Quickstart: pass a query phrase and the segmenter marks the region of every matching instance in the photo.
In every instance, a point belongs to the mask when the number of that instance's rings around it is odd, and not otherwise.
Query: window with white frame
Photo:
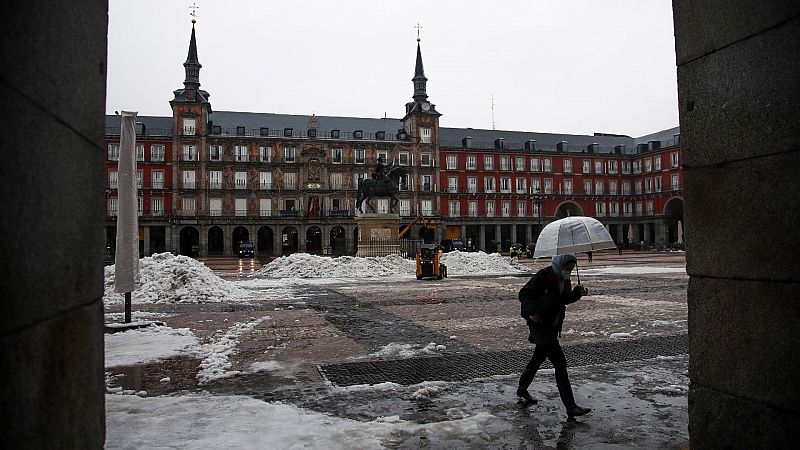
[[[468,193],[477,193],[477,177],[471,176],[473,177],[467,177],[467,189]]]
[[[500,170],[505,171],[510,171],[511,169],[511,161],[509,156],[500,156]]]
[[[660,177],[655,177],[654,181],[655,183],[655,191],[658,192],[662,192],[663,188],[662,179],[662,177],[658,176]]]
[[[236,146],[235,147],[235,161],[240,162],[247,162],[248,160],[248,151],[247,146],[244,146],[238,145]]]
[[[543,161],[543,171],[546,172],[552,172],[552,162],[551,158],[544,158]]]
[[[109,178],[109,188],[112,189],[117,189],[118,187],[118,171],[116,170],[111,170],[108,172]]]
[[[657,171],[661,170],[661,155],[654,157],[654,170]]]
[[[635,201],[635,213],[638,217],[639,216],[643,215],[643,204],[641,201],[637,201],[636,203]]]
[[[183,145],[183,161],[197,161],[198,157],[196,147],[195,145]]]
[[[367,174],[365,173],[361,173],[357,172],[353,174],[354,180],[354,187],[357,188],[361,182],[367,178]]]
[[[641,161],[636,160],[638,161],[633,161],[632,166],[632,172],[635,174],[640,174],[641,172]]]
[[[297,173],[293,172],[288,172],[284,173],[284,188],[289,189],[296,189],[297,187]]]
[[[330,185],[331,189],[335,190],[339,190],[342,189],[343,185],[343,173],[339,172],[332,172],[330,175]]]
[[[501,177],[500,180],[500,192],[503,193],[510,193],[511,191],[511,179],[507,177]]]
[[[222,171],[209,171],[209,189],[222,189]]]
[[[673,168],[677,168],[679,165],[679,161],[678,152],[672,152],[670,156],[671,160],[671,167]]]
[[[619,212],[619,203],[617,202],[610,202],[609,205],[609,215],[614,217],[618,216]]]
[[[182,206],[182,213],[185,215],[194,215],[196,210],[196,199],[193,197],[184,197],[181,202]]]
[[[115,197],[111,197],[109,198],[108,199],[108,204],[107,215],[112,216],[117,216],[118,212],[118,199]]]
[[[605,215],[605,203],[603,202],[596,202],[595,205],[595,215],[599,217],[601,217]]]
[[[501,204],[501,213],[502,217],[510,217],[511,215],[510,210],[511,212],[511,202],[509,201],[502,201]]]
[[[457,156],[455,155],[447,155],[446,157],[446,161],[447,169],[450,170],[456,170],[457,168]]]
[[[139,162],[143,162],[145,161],[144,146],[143,144],[137,144],[136,147],[136,161]]]
[[[429,127],[420,127],[420,142],[423,143],[431,143],[432,139],[432,129]]]
[[[458,177],[448,177],[448,192],[453,193],[457,193],[458,191]]]
[[[209,198],[209,216],[222,216],[222,198]]]
[[[263,171],[259,173],[259,185],[260,189],[265,190],[272,189],[272,173],[268,171]]]
[[[332,211],[336,211],[343,210],[344,202],[340,199],[336,198],[332,198],[334,199],[331,199],[331,209]]]
[[[399,152],[398,157],[398,161],[399,165],[403,166],[407,166],[410,165],[410,156],[408,152]]]
[[[623,212],[625,216],[631,216],[632,214],[632,206],[631,202],[624,202],[623,205]]]
[[[539,203],[535,202],[533,202],[532,205],[532,215],[535,217],[540,217],[541,215],[541,207]]]
[[[247,173],[242,171],[238,171],[236,172],[235,173],[235,179],[234,177],[235,185],[235,189],[247,189],[246,182]]]
[[[515,159],[515,167],[516,171],[523,171],[526,169],[525,162],[525,157],[523,156],[517,156]]]
[[[156,216],[162,216],[164,212],[164,201],[163,197],[151,197],[151,215]]]
[[[151,145],[151,162],[163,162],[165,153],[165,145]]]
[[[563,162],[563,172],[566,173],[571,173],[572,171],[572,163],[571,159],[564,159]]]
[[[193,118],[183,118],[183,135],[195,135],[196,133],[196,120]]]
[[[430,216],[433,215],[432,200],[421,200],[420,204],[421,210],[422,215],[426,216]]]
[[[622,174],[630,174],[631,172],[631,163],[628,161],[623,161],[622,164]]]
[[[535,193],[540,193],[542,192],[541,183],[541,179],[539,178],[532,178],[532,192]]]
[[[468,204],[468,213],[469,217],[473,217],[473,218],[478,216],[478,212],[477,201],[469,201]]]
[[[645,159],[645,173],[648,173],[652,171],[652,159],[648,158],[649,159]]]
[[[595,194],[598,195],[603,195],[604,193],[604,181],[602,180],[595,180]]]
[[[582,171],[584,174],[588,174],[591,173],[591,161],[589,160],[583,160],[582,163],[583,164]]]
[[[645,193],[649,193],[653,192],[652,178],[648,178],[646,179],[645,180]]]
[[[421,165],[426,167],[431,166],[431,154],[427,152],[420,153]]]
[[[520,217],[524,217],[526,214],[526,202],[524,201],[517,201],[517,216]]]
[[[477,168],[477,156],[473,155],[468,155],[466,158],[466,170],[476,170]]]
[[[671,177],[671,186],[672,190],[679,190],[680,188],[679,179],[679,175],[674,173]]]
[[[540,159],[537,157],[532,157],[530,160],[530,171],[533,172],[539,172],[541,169],[540,163]]]
[[[573,180],[569,179],[565,179],[564,182],[564,194],[567,195],[572,195],[573,193]]]
[[[263,217],[268,217],[272,215],[272,203],[271,199],[268,198],[264,199],[259,199],[259,215]]]
[[[185,189],[196,189],[196,174],[194,170],[184,170],[182,179],[183,181],[181,186]]]
[[[404,174],[399,180],[399,189],[402,191],[408,191],[412,189],[411,175],[409,174]]]
[[[422,175],[422,191],[424,191],[429,192],[433,190],[432,181],[432,176],[430,175]]]
[[[151,185],[152,189],[164,189],[164,172],[160,170],[155,171],[151,171]]]
[[[272,162],[272,147],[270,146],[260,146],[259,149],[259,153],[260,161],[263,162]]]
[[[336,147],[338,148],[332,148],[331,151],[331,159],[332,163],[337,164],[341,164],[343,161],[343,150],[344,149]]]
[[[609,180],[608,184],[609,190],[609,195],[617,195],[617,191],[618,183],[616,180]]]
[[[246,199],[242,198],[236,198],[235,201],[235,215],[238,216],[246,216],[247,214],[247,204]]]
[[[137,189],[142,189],[143,185],[143,183],[144,173],[142,169],[138,169],[136,172],[136,185]]]
[[[544,179],[544,193],[547,194],[552,194],[553,192],[553,180],[549,178],[545,178],[547,179]]]
[[[630,195],[631,193],[631,186],[630,181],[623,181],[622,184],[622,195]]]
[[[118,161],[119,159],[120,149],[120,145],[118,144],[109,144],[108,149],[108,160],[113,161]]]
[[[452,217],[456,217],[460,216],[460,202],[458,201],[450,201],[448,202],[449,206],[449,216]]]
[[[366,150],[362,148],[357,148],[355,149],[354,150],[354,155],[355,163],[358,164],[364,164],[365,160]]]
[[[652,200],[648,200],[646,205],[647,209],[647,215],[653,215],[654,213],[654,204]]]
[[[594,166],[595,174],[602,174],[603,172],[603,161],[594,161]]]
[[[209,160],[212,161],[219,161],[221,160],[222,152],[222,146],[220,145],[210,145],[209,148]]]
[[[592,191],[592,181],[590,180],[584,180],[583,183],[584,187],[583,190],[584,195],[591,195]]]
[[[291,146],[285,146],[284,149],[284,162],[289,163],[294,163],[295,161],[296,156],[295,147]]]
[[[297,210],[296,201],[295,199],[285,199],[283,200],[284,206],[284,210],[289,211],[293,211]]]
[[[486,216],[489,217],[494,217],[495,215],[495,201],[493,200],[487,200],[485,205],[486,207]]]
[[[486,155],[485,157],[484,155],[484,170],[489,171],[494,170],[494,157],[490,155]]]
[[[484,189],[485,193],[494,193],[496,188],[495,187],[495,178],[493,177],[485,177],[484,180]]]
[[[378,159],[382,159],[384,162],[385,163],[389,163],[389,159],[388,152],[387,150],[378,150],[377,153],[377,157]]]
[[[519,194],[523,194],[527,193],[527,182],[526,178],[516,178],[516,192]]]
[[[608,160],[608,173],[611,174],[617,174],[618,168],[618,161],[614,160],[610,160],[609,162]]]
[[[637,195],[642,194],[642,181],[640,180],[636,180],[634,184],[634,193]]]
[[[138,197],[137,200],[137,212],[139,216],[142,216],[143,215],[144,207],[144,201],[143,197]]]
[[[400,206],[400,215],[404,217],[407,217],[412,215],[411,208],[411,201],[408,199],[400,199],[399,208]]]

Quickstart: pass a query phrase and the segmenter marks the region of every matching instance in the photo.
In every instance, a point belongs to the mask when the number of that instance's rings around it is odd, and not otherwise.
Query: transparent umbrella
[[[533,256],[535,258],[571,253],[587,252],[615,248],[617,247],[604,225],[594,218],[582,216],[573,216],[555,221],[545,226],[538,238]],[[577,281],[580,285],[579,273]]]

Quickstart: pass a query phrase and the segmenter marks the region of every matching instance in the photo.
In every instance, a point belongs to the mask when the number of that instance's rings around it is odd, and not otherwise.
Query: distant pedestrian
[[[552,257],[552,265],[538,271],[523,287],[518,294],[521,305],[521,315],[526,321],[530,332],[528,340],[535,344],[535,351],[521,376],[516,394],[528,404],[537,404],[536,400],[531,397],[527,390],[544,360],[549,359],[554,367],[557,387],[562,401],[570,418],[587,414],[592,409],[580,407],[576,404],[567,371],[567,364],[565,356],[558,340],[565,316],[566,305],[575,302],[588,293],[587,289],[580,285],[571,288],[570,274],[577,264],[576,254],[565,254]]]
[[[623,251],[623,250],[621,242],[618,246],[618,251],[619,255],[622,255]]]
[[[587,255],[588,261],[591,262],[592,262],[593,255],[592,251],[590,251],[586,253]]]

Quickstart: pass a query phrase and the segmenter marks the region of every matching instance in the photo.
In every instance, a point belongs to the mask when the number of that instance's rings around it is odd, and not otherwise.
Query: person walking
[[[535,345],[534,354],[521,375],[516,395],[527,404],[537,404],[536,400],[529,394],[527,390],[545,359],[549,359],[555,370],[556,382],[559,394],[570,418],[587,414],[591,409],[578,406],[575,401],[568,375],[566,358],[558,340],[565,316],[566,305],[577,301],[589,292],[585,287],[578,285],[572,288],[569,276],[578,263],[575,253],[553,256],[551,265],[538,271],[522,288],[519,293],[519,300],[521,304],[521,316],[525,319],[530,331],[528,340]]]

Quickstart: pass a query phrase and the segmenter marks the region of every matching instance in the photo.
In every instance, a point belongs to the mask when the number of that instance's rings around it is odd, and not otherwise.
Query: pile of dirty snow
[[[312,255],[304,253],[295,253],[288,256],[280,257],[272,261],[257,272],[256,275],[265,275],[271,277],[333,278],[372,278],[401,275],[406,276],[415,274],[415,261],[405,259],[398,255],[390,255],[382,257],[355,257],[345,256],[334,258]]]
[[[161,253],[139,259],[139,287],[132,293],[135,303],[183,303],[220,302],[245,299],[251,297],[247,292],[213,274],[209,268],[194,259],[184,256],[176,256],[169,253]],[[115,304],[124,301],[123,294],[115,293],[115,265],[105,267],[105,290],[103,299],[106,304]]]
[[[382,257],[355,257],[345,256],[334,258],[312,255],[304,253],[296,253],[291,255],[277,258],[254,274],[272,277],[326,278],[365,278],[406,277],[415,275],[415,260],[405,259],[398,255],[390,255]],[[469,276],[526,273],[526,268],[515,263],[511,258],[502,256],[498,253],[488,254],[483,252],[471,253],[455,251],[442,255],[442,262],[447,265],[448,276]]]
[[[461,252],[456,250],[443,255],[442,261],[447,267],[448,276],[490,275],[529,272],[526,268],[516,263],[512,258],[503,256],[498,253],[488,254],[482,251],[476,252]]]

